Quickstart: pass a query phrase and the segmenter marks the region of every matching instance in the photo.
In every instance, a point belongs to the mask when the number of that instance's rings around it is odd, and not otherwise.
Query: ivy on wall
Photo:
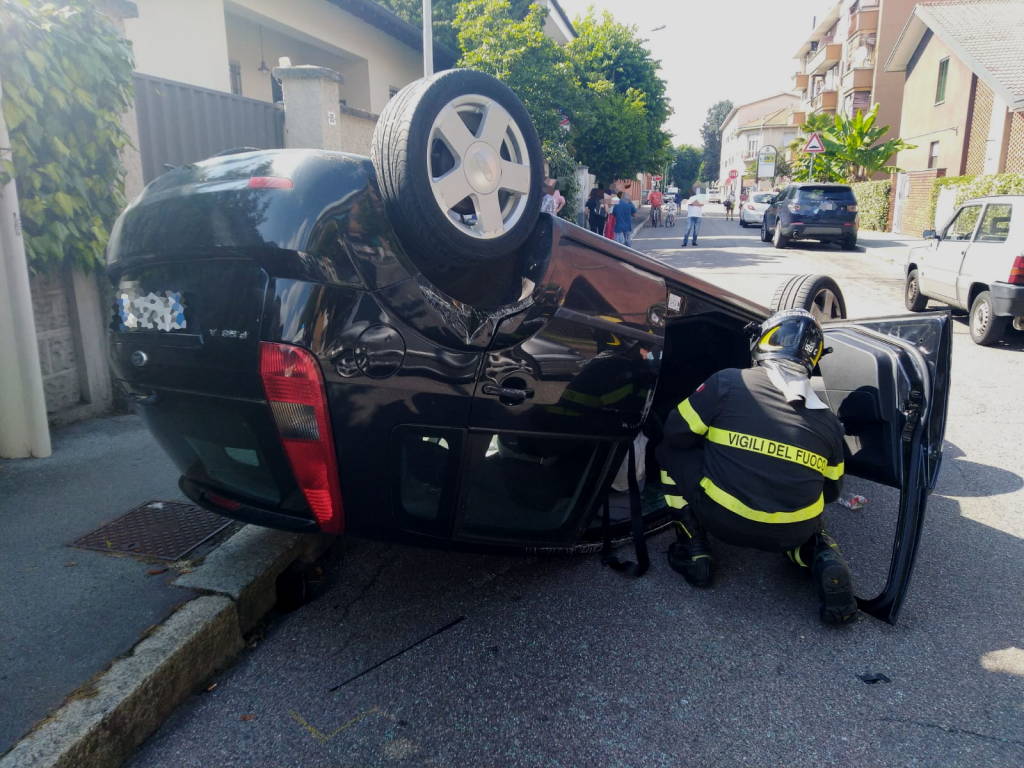
[[[889,210],[889,197],[892,183],[888,180],[855,183],[851,185],[857,201],[860,219],[860,229],[876,231],[886,231],[887,227]]]
[[[0,164],[0,184],[17,179],[23,230],[30,267],[39,272],[70,263],[87,269],[102,265],[110,227],[124,205],[123,172],[118,153],[130,141],[121,124],[121,114],[132,104],[132,58],[129,44],[120,37],[108,19],[86,0],[41,4],[33,0],[0,0],[0,60],[2,64],[3,113],[11,136],[13,161]]]
[[[928,221],[930,226],[934,219],[940,190],[945,187],[952,187],[956,188],[954,204],[958,206],[970,199],[992,195],[1011,194],[1024,194],[1024,174],[1016,173],[1001,173],[988,175],[944,177],[936,178],[933,183],[929,202]]]

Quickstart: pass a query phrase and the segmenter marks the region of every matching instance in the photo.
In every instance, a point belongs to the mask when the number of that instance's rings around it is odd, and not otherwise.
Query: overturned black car
[[[117,288],[110,347],[116,376],[182,474],[181,488],[196,503],[227,516],[281,529],[410,538],[454,546],[591,551],[601,535],[601,506],[632,442],[647,419],[660,419],[716,369],[750,365],[745,325],[766,316],[767,309],[540,211],[541,155],[536,133],[517,98],[495,79],[468,70],[453,70],[410,84],[391,101],[376,129],[372,158],[314,150],[275,150],[228,153],[163,174],[122,214],[111,237],[109,272]],[[878,596],[860,601],[865,612],[894,621],[908,583],[927,497],[939,469],[948,385],[950,330],[944,314],[825,323],[831,354],[822,359],[815,384],[846,426],[849,472],[901,490],[897,536],[887,584]],[[650,508],[643,517],[648,531],[664,523],[664,509]],[[613,520],[616,537],[628,533],[628,519]],[[647,477],[659,477],[649,450]]]

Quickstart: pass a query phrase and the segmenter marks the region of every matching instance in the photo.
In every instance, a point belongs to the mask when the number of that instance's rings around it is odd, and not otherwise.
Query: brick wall
[[[978,78],[974,78],[974,101],[973,112],[969,129],[969,135],[965,174],[970,175],[976,175],[984,173],[984,166],[994,98],[992,90]],[[957,173],[960,169],[951,169],[951,173]]]
[[[1014,112],[1011,117],[1006,158],[1005,172],[1024,173],[1024,112]]]
[[[934,224],[929,218],[931,192],[935,178],[946,174],[940,168],[907,173],[909,188],[902,215],[901,233],[919,236],[924,230],[933,228]]]
[[[81,381],[77,357],[71,306],[68,297],[68,285],[62,274],[37,274],[31,278],[31,290],[47,410],[50,414],[76,405],[82,400]]]

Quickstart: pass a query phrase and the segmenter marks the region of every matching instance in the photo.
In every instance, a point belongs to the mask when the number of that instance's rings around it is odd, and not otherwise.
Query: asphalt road
[[[895,628],[866,617],[839,631],[819,626],[811,587],[777,557],[719,546],[720,575],[713,590],[692,591],[662,560],[670,539],[663,535],[652,542],[655,563],[647,577],[632,582],[601,566],[596,557],[528,559],[458,554],[349,540],[326,595],[274,624],[212,691],[196,695],[137,754],[133,768],[412,766],[1016,766],[1024,764],[1024,537],[1020,403],[1024,345],[1019,336],[999,348],[976,348],[960,320],[955,327],[953,389],[942,478],[933,496],[910,595]],[[777,252],[748,230],[710,216],[698,248],[679,249],[680,230],[643,232],[634,244],[677,266],[766,303],[778,281],[792,274],[823,271],[839,278],[854,317],[902,312],[900,269],[883,258],[901,246],[882,235],[865,251],[849,253],[820,245]],[[890,490],[853,479],[847,489],[869,497],[868,507],[855,512],[834,506],[825,513],[855,568],[858,587],[866,595],[883,582],[897,496]],[[890,682],[865,683],[865,673],[882,673]],[[418,642],[414,647],[369,671],[364,671]]]

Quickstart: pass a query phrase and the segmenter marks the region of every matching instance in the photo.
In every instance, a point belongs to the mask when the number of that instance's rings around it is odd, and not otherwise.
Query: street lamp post
[[[423,73],[426,78],[433,74],[432,29],[432,0],[422,0],[422,33],[423,41],[422,45],[423,49]]]

